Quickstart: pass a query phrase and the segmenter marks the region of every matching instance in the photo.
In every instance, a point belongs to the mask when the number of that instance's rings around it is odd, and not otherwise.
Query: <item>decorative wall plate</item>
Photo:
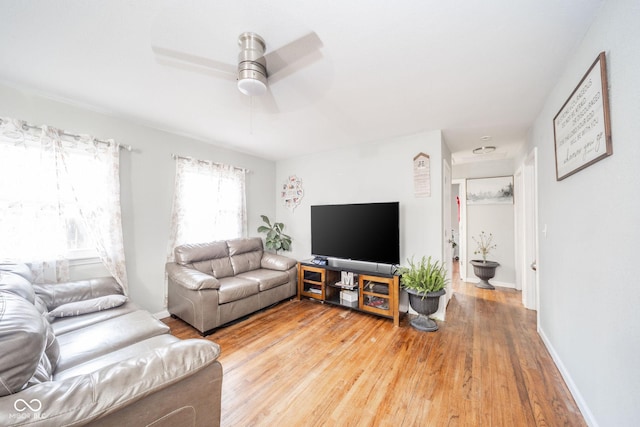
[[[283,185],[281,193],[281,197],[283,201],[284,206],[292,211],[299,205],[304,193],[302,186],[302,180],[295,175],[291,175]]]

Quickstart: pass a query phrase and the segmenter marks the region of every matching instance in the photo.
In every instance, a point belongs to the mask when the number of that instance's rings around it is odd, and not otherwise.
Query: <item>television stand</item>
[[[331,304],[350,308],[356,310],[392,319],[395,326],[399,326],[399,276],[391,274],[369,272],[346,268],[315,264],[313,260],[298,262],[298,299],[305,297]],[[342,272],[353,274],[354,279],[353,283],[342,284]]]

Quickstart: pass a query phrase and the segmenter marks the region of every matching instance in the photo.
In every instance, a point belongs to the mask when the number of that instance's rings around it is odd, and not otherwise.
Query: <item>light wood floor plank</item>
[[[491,291],[476,288],[471,284],[454,282],[454,295],[447,309],[447,321],[439,323],[440,331],[433,333],[419,332],[409,326],[409,316],[404,316],[398,329],[389,320],[309,300],[287,301],[235,324],[218,330],[207,338],[220,344],[222,351],[220,359],[224,369],[221,422],[223,426],[572,426],[584,426],[585,422],[536,330],[536,314],[521,307],[521,292],[502,288]],[[173,334],[181,338],[198,338],[198,334],[181,320],[163,319],[171,328]]]

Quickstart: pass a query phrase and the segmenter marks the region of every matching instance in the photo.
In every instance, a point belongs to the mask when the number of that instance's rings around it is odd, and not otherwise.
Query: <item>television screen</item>
[[[336,205],[323,205],[311,206],[311,243],[312,255],[388,264],[399,264],[399,202],[389,202],[385,203],[348,204]]]

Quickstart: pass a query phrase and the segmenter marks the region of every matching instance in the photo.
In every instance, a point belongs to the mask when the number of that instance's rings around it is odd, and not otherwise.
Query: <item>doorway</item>
[[[466,239],[466,201],[465,197],[466,193],[466,179],[452,179],[452,198],[454,199],[455,207],[451,209],[455,209],[455,222],[452,217],[453,233],[457,244],[456,249],[459,279],[465,282],[467,278],[466,265],[467,260],[466,251],[467,244]]]

